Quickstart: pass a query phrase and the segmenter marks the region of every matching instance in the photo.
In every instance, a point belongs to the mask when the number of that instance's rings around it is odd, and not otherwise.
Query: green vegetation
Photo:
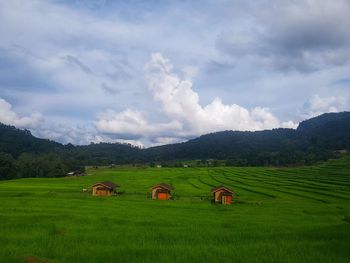
[[[21,130],[0,123],[0,179],[6,179],[26,177],[61,177],[71,171],[83,171],[83,167],[87,165],[107,166],[113,164],[129,164],[133,165],[146,164],[153,166],[159,163],[163,166],[180,167],[184,164],[189,164],[197,166],[290,166],[312,165],[341,155],[350,151],[350,112],[324,114],[300,123],[298,129],[277,129],[251,132],[245,131],[223,131],[201,136],[183,143],[165,145],[143,149],[128,144],[112,143],[103,143],[80,146],[75,146],[71,144],[64,145],[52,141],[36,138],[28,130]]]
[[[173,168],[122,167],[87,170],[87,176],[63,178],[29,178],[5,181],[0,181],[0,262],[221,262],[349,262],[350,254],[350,157],[345,157],[341,159],[329,161],[321,165],[296,168],[225,167]],[[221,184],[231,187],[237,192],[236,202],[233,206],[210,205],[210,188]],[[109,180],[122,186],[120,190],[124,194],[108,197],[94,197],[81,191],[95,182]],[[150,186],[161,181],[175,185],[174,200],[165,201],[149,200],[147,193]]]

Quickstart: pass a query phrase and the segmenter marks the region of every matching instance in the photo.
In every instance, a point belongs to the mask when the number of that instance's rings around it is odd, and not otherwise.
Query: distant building
[[[183,165],[184,168],[188,168],[189,166],[186,164]]]
[[[342,149],[340,150],[335,150],[334,153],[339,154],[346,154],[348,151],[346,149]]]
[[[167,200],[171,197],[171,192],[174,188],[170,185],[165,183],[161,183],[156,185],[151,188],[152,194],[152,199]]]
[[[162,168],[162,166],[160,165],[156,165],[156,168]]]
[[[212,189],[211,191],[213,195],[214,201],[215,203],[226,204],[230,204],[233,202],[233,198],[234,192],[233,190],[227,187],[223,186],[219,186]]]
[[[99,182],[92,185],[92,195],[95,196],[109,196],[115,193],[116,190],[119,186],[111,182],[107,181],[103,182]]]
[[[65,175],[68,176],[80,176],[85,175],[80,171],[72,171],[70,172],[69,172]]]

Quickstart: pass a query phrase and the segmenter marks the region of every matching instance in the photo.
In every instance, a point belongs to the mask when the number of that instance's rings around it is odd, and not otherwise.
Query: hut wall
[[[161,189],[160,187],[155,187],[157,188],[153,188],[152,191],[152,199],[157,199],[157,191]]]
[[[92,191],[92,195],[95,196],[110,196],[112,193],[112,191],[108,189],[101,185],[97,185],[93,187]],[[98,189],[98,188],[102,188],[103,189]]]
[[[222,198],[222,204],[231,204],[232,202],[232,195],[223,195]]]
[[[158,194],[158,200],[168,200],[169,198],[169,194],[168,193],[160,192]]]
[[[221,190],[220,190],[216,192],[214,192],[214,199],[216,203],[224,203],[228,204],[232,203],[232,194],[223,189]],[[224,198],[223,194],[226,194],[227,198]]]
[[[171,198],[170,197],[170,193],[165,190],[165,189],[161,187],[157,187],[152,189],[152,199],[159,199],[163,200]]]
[[[94,196],[98,194],[96,194],[97,188],[96,190],[97,186],[94,186],[92,189],[92,195]]]
[[[227,191],[224,190],[220,190],[214,193],[215,202],[220,203],[221,203],[222,199],[221,201],[221,194]]]

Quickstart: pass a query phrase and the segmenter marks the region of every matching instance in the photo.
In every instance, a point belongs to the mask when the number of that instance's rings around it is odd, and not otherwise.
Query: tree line
[[[251,132],[233,131],[225,131],[204,135],[186,142],[142,149],[129,144],[111,143],[103,143],[80,146],[75,146],[71,144],[63,145],[53,141],[34,137],[28,130],[21,130],[11,126],[0,124],[0,179],[6,179],[26,177],[56,177],[65,176],[68,171],[83,171],[86,165],[101,166],[116,164],[143,164],[181,167],[190,161],[192,166],[276,166],[309,165],[339,156],[339,150],[345,151],[350,149],[350,112],[326,114],[301,122],[297,129],[277,129]]]

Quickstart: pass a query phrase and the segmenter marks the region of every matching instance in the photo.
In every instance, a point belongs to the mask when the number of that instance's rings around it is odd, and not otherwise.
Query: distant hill
[[[37,138],[33,136],[29,130],[24,130],[18,129],[14,126],[10,126],[0,123],[0,152],[11,154],[16,159],[20,154],[24,153],[33,153],[35,154],[52,152],[64,148],[62,144],[55,142],[50,140]]]
[[[310,134],[314,133],[325,134],[327,131],[328,135],[338,133],[342,133],[345,131],[350,132],[350,112],[342,112],[338,113],[326,113],[321,115],[301,122],[296,130]]]
[[[138,163],[162,163],[166,164],[188,160],[207,159],[225,160],[227,165],[246,166],[266,166],[273,165],[277,166],[311,164],[321,160],[326,160],[334,156],[334,150],[350,149],[350,111],[340,113],[329,113],[301,122],[297,129],[277,129],[251,132],[235,131],[224,131],[204,135],[186,142],[142,149],[128,144],[112,143],[105,143],[93,144],[83,146],[65,145],[49,140],[36,138],[27,130],[21,130],[11,126],[0,124],[0,153],[4,161],[2,165],[0,157],[0,166],[16,167],[10,164],[16,159],[27,162],[27,168],[37,165],[28,161],[39,156],[37,163],[44,163],[51,162],[53,166],[60,167],[57,171],[65,171],[69,169],[76,169],[85,165],[131,164]],[[43,172],[35,176],[41,176]]]
[[[93,144],[82,146],[75,146],[74,151],[75,155],[80,156],[81,160],[83,160],[84,164],[95,165],[125,164],[136,163],[140,161],[139,155],[142,150],[138,147],[134,146],[130,144],[112,143],[100,143],[96,144],[92,143]]]
[[[284,159],[283,163],[289,163],[294,161],[291,159],[296,152],[301,149],[305,150],[306,140],[296,130],[290,129],[276,129],[272,130],[251,132],[229,131],[218,132],[201,136],[197,138],[184,143],[154,147],[146,149],[143,152],[148,158],[156,161],[178,159],[228,159],[242,165],[265,165],[265,160],[270,163],[269,159],[273,158]],[[282,164],[277,162],[276,165]]]
[[[217,159],[226,159],[233,165],[278,165],[301,164],[310,164],[320,160],[324,160],[333,156],[333,150],[350,149],[350,112],[343,112],[341,113],[329,113],[301,122],[297,129],[277,129],[251,132],[229,131],[218,132],[201,136],[198,138],[183,143],[154,147],[143,150],[144,159],[156,161],[167,161],[175,159],[206,159],[210,158]]]
[[[298,127],[297,131],[305,135],[312,144],[313,145],[326,149],[336,150],[343,149],[350,149],[350,112],[342,112],[340,113],[327,113],[311,119],[301,122]]]

